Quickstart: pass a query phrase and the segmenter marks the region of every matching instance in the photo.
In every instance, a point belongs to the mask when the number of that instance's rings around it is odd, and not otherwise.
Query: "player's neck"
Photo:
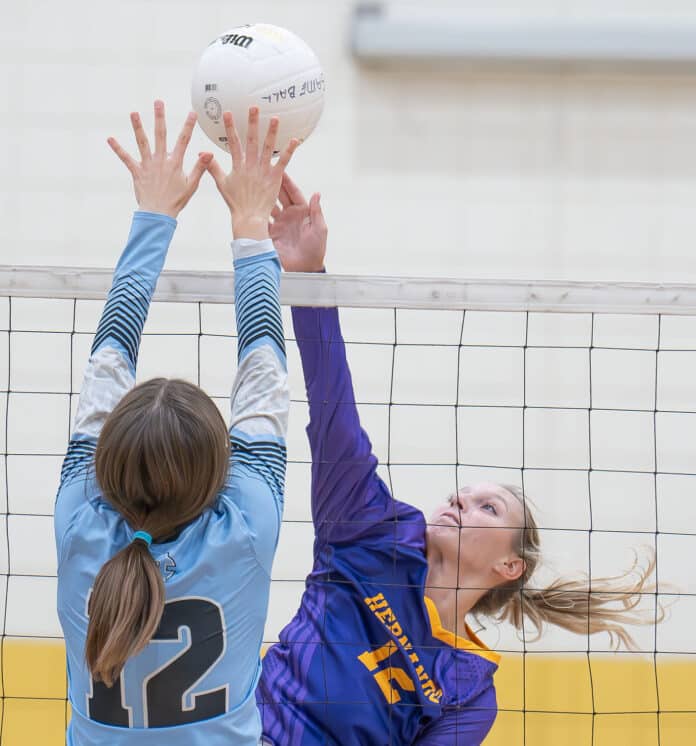
[[[481,589],[482,583],[472,578],[450,578],[441,566],[429,566],[425,587],[425,593],[434,603],[438,611],[443,628],[462,636],[466,636],[466,617],[486,591]]]

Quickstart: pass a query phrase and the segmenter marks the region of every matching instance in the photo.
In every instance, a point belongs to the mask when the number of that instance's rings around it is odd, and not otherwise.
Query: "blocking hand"
[[[323,270],[327,244],[328,230],[321,207],[319,194],[315,193],[307,203],[300,189],[285,172],[279,195],[279,202],[271,212],[272,222],[269,227],[270,234],[284,270],[290,272],[315,272]]]
[[[197,189],[201,178],[212,158],[212,153],[201,153],[189,176],[183,173],[183,161],[196,120],[196,114],[191,112],[187,117],[172,153],[167,153],[165,112],[163,101],[154,101],[155,121],[155,149],[153,154],[139,115],[136,111],[131,114],[131,121],[140,155],[140,163],[130,156],[114,138],[108,138],[108,144],[132,174],[136,200],[141,210],[168,215],[175,219]]]
[[[259,153],[259,109],[253,106],[249,111],[248,135],[245,150],[243,150],[231,112],[224,112],[223,119],[233,164],[232,172],[226,173],[214,158],[209,164],[208,169],[213,177],[221,194],[231,211],[234,237],[261,240],[268,238],[268,224],[270,215],[278,196],[284,171],[299,145],[299,140],[293,139],[274,165],[270,162],[274,153],[279,124],[277,116],[271,119],[263,147]]]

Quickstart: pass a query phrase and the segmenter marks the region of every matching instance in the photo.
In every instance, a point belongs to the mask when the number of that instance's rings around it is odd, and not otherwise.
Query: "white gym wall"
[[[128,112],[138,108],[149,122],[152,98],[166,100],[172,136],[189,107],[191,69],[199,53],[216,34],[234,24],[261,19],[293,29],[314,47],[325,67],[328,84],[325,114],[318,130],[298,154],[292,172],[307,190],[321,190],[331,231],[329,266],[335,272],[422,275],[564,277],[576,279],[695,280],[692,239],[696,229],[696,76],[675,74],[623,75],[574,71],[538,73],[411,71],[365,69],[354,63],[349,44],[353,0],[123,1],[108,4],[83,0],[4,2],[0,14],[1,166],[5,179],[0,192],[0,234],[3,263],[111,266],[123,242],[133,201],[128,175],[104,142],[112,134],[131,146]],[[696,19],[696,6],[687,0],[486,0],[440,0],[428,6],[485,12],[487,16],[634,17],[640,15]],[[219,269],[229,267],[227,217],[209,182],[183,214],[170,257],[170,268]],[[210,146],[201,133],[190,150]],[[417,1],[392,0],[392,5],[423,5]]]

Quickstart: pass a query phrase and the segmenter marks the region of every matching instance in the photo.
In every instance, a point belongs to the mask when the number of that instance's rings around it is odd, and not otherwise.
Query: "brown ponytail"
[[[105,498],[124,518],[133,529],[147,531],[156,543],[172,537],[213,503],[226,480],[229,459],[229,438],[226,425],[214,402],[197,386],[180,380],[154,379],[136,387],[122,399],[107,419],[100,435],[95,456],[96,478]],[[165,590],[160,570],[145,541],[136,539],[103,565],[96,578],[89,602],[89,622],[85,649],[86,661],[94,679],[110,686],[117,680],[126,661],[144,648],[157,630],[164,608]]]
[[[165,591],[161,573],[145,542],[136,540],[120,551],[103,566],[96,579],[89,605],[90,617],[86,648],[86,660],[95,680],[101,681],[110,686],[116,681],[126,660],[140,652],[149,642],[157,629],[164,609]]]
[[[518,580],[492,589],[479,600],[472,610],[473,616],[484,616],[511,623],[519,632],[524,628],[525,620],[530,621],[536,635],[531,639],[540,639],[545,623],[557,626],[577,634],[608,633],[612,648],[619,648],[622,644],[629,649],[635,649],[635,642],[623,625],[648,625],[664,620],[664,611],[659,605],[656,613],[646,613],[637,609],[644,594],[655,594],[656,587],[648,582],[654,572],[656,564],[654,551],[649,550],[646,566],[640,567],[637,556],[633,565],[624,575],[607,578],[558,579],[545,588],[530,587],[529,582],[541,558],[539,530],[529,506],[529,501],[518,487],[501,484],[523,504],[525,524],[520,533],[515,551],[525,562],[525,571]]]

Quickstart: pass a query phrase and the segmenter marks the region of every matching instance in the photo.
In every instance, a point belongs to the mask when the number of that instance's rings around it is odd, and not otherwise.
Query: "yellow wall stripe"
[[[696,661],[676,656],[658,656],[656,666],[652,657],[628,654],[592,655],[590,663],[585,656],[530,653],[524,656],[504,654],[496,679],[500,712],[486,746],[617,746],[658,746],[658,726],[661,746],[694,746],[696,738]],[[60,642],[4,638],[2,642],[2,680],[4,688],[0,709],[2,719],[1,746],[63,746],[67,717],[65,659],[64,645]]]

